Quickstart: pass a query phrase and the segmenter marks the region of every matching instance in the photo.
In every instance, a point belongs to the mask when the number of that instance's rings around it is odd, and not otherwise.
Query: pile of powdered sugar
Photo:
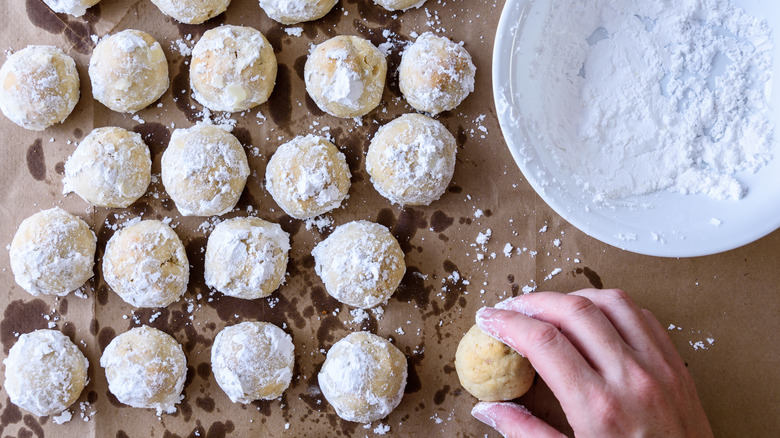
[[[541,84],[542,108],[528,120],[557,160],[562,174],[569,174],[599,202],[666,190],[683,193],[701,193],[715,199],[740,199],[748,190],[734,175],[741,171],[755,171],[771,159],[774,126],[770,119],[769,97],[773,48],[767,21],[749,15],[726,0],[559,0],[552,4],[531,68],[532,78]]]

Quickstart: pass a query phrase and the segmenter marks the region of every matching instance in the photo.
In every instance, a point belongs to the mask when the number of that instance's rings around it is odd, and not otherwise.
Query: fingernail
[[[533,307],[524,300],[525,295],[514,297],[502,301],[493,306],[498,309],[515,311],[530,317],[533,317],[542,313],[541,309]]]
[[[477,324],[480,324],[480,321],[490,320],[494,319],[497,312],[496,308],[486,307],[481,307],[476,313],[475,317]]]
[[[496,428],[496,424],[493,418],[489,414],[489,410],[492,405],[492,403],[481,402],[475,405],[471,411],[471,415],[475,418],[487,425],[495,429]]]
[[[520,299],[520,297],[513,297],[506,299],[496,304],[495,305],[494,307],[498,309],[508,310],[512,309],[514,301],[516,301]]]

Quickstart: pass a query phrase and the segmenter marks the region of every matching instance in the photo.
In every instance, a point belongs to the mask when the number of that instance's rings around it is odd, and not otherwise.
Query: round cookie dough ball
[[[259,0],[259,5],[266,13],[270,18],[280,23],[287,25],[316,20],[325,16],[336,4],[337,0]]]
[[[369,308],[386,302],[398,287],[406,271],[403,253],[397,241],[385,226],[362,220],[347,223],[336,228],[330,236],[316,246],[312,253],[315,260],[315,269],[325,285],[327,292],[340,302],[359,308]]]
[[[455,139],[443,124],[422,114],[406,114],[381,127],[370,143],[366,158],[366,169],[376,190],[391,202],[402,205],[427,205],[440,198],[445,191],[453,176],[456,159],[457,148]]]
[[[503,343],[495,339],[474,325],[464,336],[458,345],[455,358],[455,366],[461,385],[470,393],[481,401],[498,401],[511,400],[521,396],[529,390],[534,380],[535,370],[527,359]]]
[[[176,406],[183,398],[182,392],[185,381],[187,369],[186,357],[180,344],[171,336],[157,329],[147,326],[140,326],[132,329],[114,338],[105,349],[100,360],[100,365],[104,368],[110,391],[120,402],[136,408],[153,408],[157,410],[157,415],[176,412]]]
[[[24,290],[35,296],[43,294],[64,296],[80,287],[93,276],[93,270],[97,239],[94,233],[84,221],[58,207],[34,214],[22,221],[10,245],[10,265],[16,281]]]
[[[280,396],[289,386],[292,378],[294,361],[294,345],[290,336],[277,326],[264,322],[245,322],[225,328],[217,334],[211,352],[211,362],[215,380],[233,403],[250,403],[256,400],[271,400]]]
[[[38,416],[46,416],[61,412],[76,401],[87,383],[87,371],[89,364],[85,356],[68,337],[58,331],[43,329],[21,335],[9,352],[8,356],[3,362],[6,369],[4,387],[12,403]]]
[[[246,299],[255,299],[267,296],[276,290],[284,280],[290,246],[289,234],[282,230],[280,225],[252,217],[230,219],[220,223],[214,229],[208,239],[205,257],[205,280],[206,284],[229,296]]]
[[[189,278],[189,265],[185,249],[181,241],[171,227],[157,220],[142,220],[116,232],[107,243],[103,259],[103,276],[108,285],[125,301],[133,306],[149,308],[164,307],[180,299],[186,291]]]
[[[318,376],[319,385],[324,396],[342,419],[355,422],[367,423],[384,418],[400,404],[406,384],[407,376],[407,361],[403,353],[386,339],[367,332],[355,332],[336,342],[328,352],[324,363]]]
[[[421,7],[425,2],[427,0],[374,0],[374,3],[390,11],[397,11],[399,10],[404,11],[408,9]]]
[[[151,0],[159,9],[164,14],[169,16],[180,22],[188,24],[200,24],[224,12],[228,7],[231,0]]]
[[[53,11],[57,13],[66,13],[78,17],[83,16],[88,8],[96,4],[101,0],[43,0],[46,5]]]
[[[57,47],[51,46],[37,46],[33,45],[11,54],[0,69],[0,108],[5,116],[18,125],[26,129],[40,131],[56,123],[63,121],[69,116],[79,99],[79,77],[74,60]]]
[[[94,98],[110,109],[118,112],[133,113],[150,105],[163,95],[169,85],[167,60],[160,44],[150,35],[141,31],[129,29],[104,38],[96,46],[91,57],[88,70]]]
[[[150,153],[140,134],[116,127],[104,127],[95,129],[83,139],[64,165],[63,194],[74,192],[89,203],[100,207],[123,208],[130,206],[146,192],[151,180],[151,160]]]
[[[193,48],[190,69],[190,83],[193,90],[193,96],[199,103],[212,110],[218,111],[235,112],[247,110],[267,101],[274,87],[277,71],[277,62],[273,48],[261,32],[250,27],[224,25],[207,31]]]
[[[238,201],[243,190],[250,172],[245,151],[236,137],[222,129],[208,124],[199,124],[187,129],[177,129],[173,132],[168,146],[162,155],[161,164],[161,173],[163,185],[179,211],[183,216],[211,216],[224,214],[232,210]]]
[[[350,185],[351,174],[344,155],[327,139],[313,135],[298,137],[291,141],[280,146],[270,160],[266,169],[266,187],[276,202],[288,215],[300,219],[312,218],[337,208],[347,195]]]
[[[427,31],[404,51],[399,68],[399,86],[408,103],[417,110],[435,115],[441,112],[455,109],[474,89],[474,82],[476,70],[470,55],[463,46],[443,37],[438,37]]]
[[[310,54],[305,65],[304,74],[306,89],[319,108],[335,117],[350,118],[363,116],[378,106],[381,100],[387,71],[387,64],[384,54],[369,41],[356,36],[337,36],[318,45]]]

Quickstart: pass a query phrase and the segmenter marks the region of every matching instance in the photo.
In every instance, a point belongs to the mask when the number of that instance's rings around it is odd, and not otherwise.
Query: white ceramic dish
[[[702,195],[684,195],[668,192],[660,192],[631,199],[647,207],[607,207],[598,204],[566,175],[562,174],[545,146],[529,140],[536,137],[523,122],[523,115],[540,102],[539,87],[530,77],[528,61],[537,45],[551,0],[507,0],[497,30],[493,58],[493,78],[494,96],[501,128],[510,151],[525,177],[536,191],[559,215],[590,236],[621,249],[641,254],[669,257],[689,257],[713,254],[744,246],[780,228],[780,149],[775,142],[774,159],[754,174],[737,174],[738,178],[748,186],[748,194],[739,201],[717,201]],[[777,36],[780,32],[780,3],[775,0],[746,0],[734,2],[753,15],[766,17],[773,30],[774,54],[773,77],[780,78],[780,47]],[[772,108],[780,109],[780,92],[771,95]],[[775,137],[780,137],[780,118],[775,117],[777,125]]]

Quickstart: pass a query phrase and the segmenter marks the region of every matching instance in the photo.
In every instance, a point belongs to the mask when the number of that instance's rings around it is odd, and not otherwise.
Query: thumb
[[[480,402],[471,411],[472,416],[498,431],[503,436],[507,438],[522,438],[526,437],[541,438],[559,438],[565,436],[543,421],[533,415],[524,407],[515,403],[505,402]]]

